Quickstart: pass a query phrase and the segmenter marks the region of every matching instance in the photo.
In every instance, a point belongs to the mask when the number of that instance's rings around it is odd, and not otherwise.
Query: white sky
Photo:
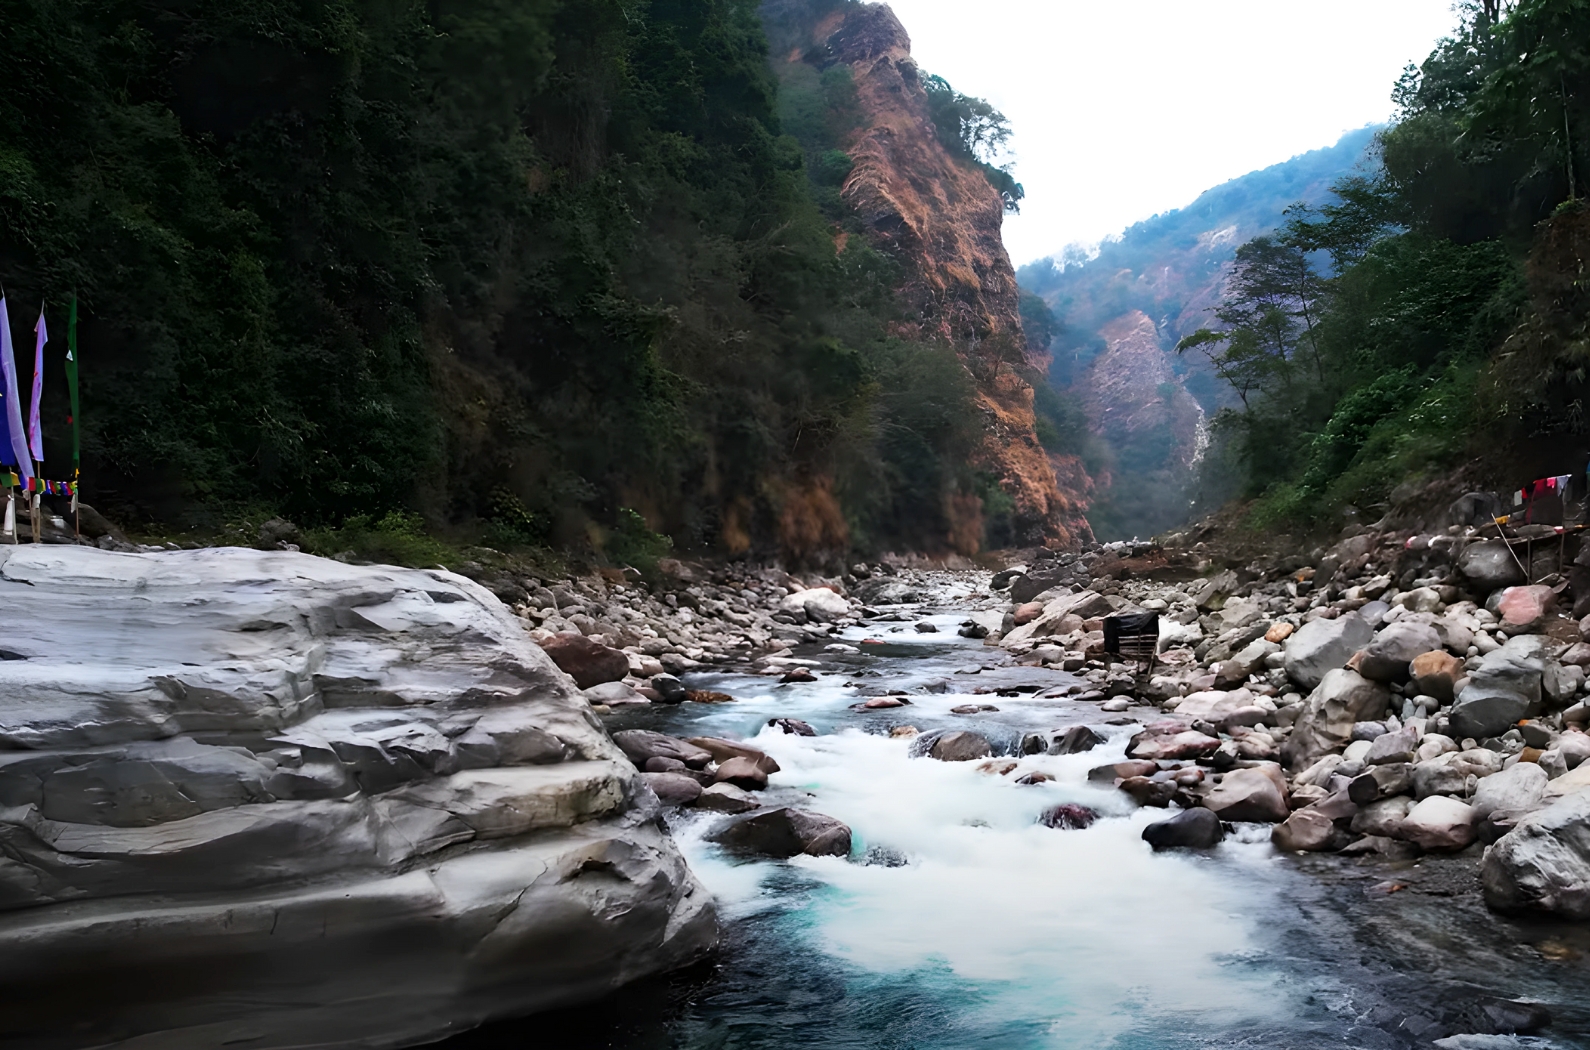
[[[1012,120],[1017,177],[1028,191],[1019,216],[1006,216],[1005,242],[1017,266],[1076,242],[1091,243],[1154,214],[1188,204],[1204,189],[1337,140],[1344,131],[1388,119],[1394,82],[1408,61],[1420,62],[1458,23],[1450,0],[888,0],[912,38],[913,55],[921,67],[946,78],[961,92],[989,99]]]

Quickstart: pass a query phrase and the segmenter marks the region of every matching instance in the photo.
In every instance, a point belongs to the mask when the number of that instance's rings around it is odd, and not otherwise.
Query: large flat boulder
[[[3,1010],[8,1036],[63,1047],[133,1043],[150,1048],[221,1045],[246,1032],[249,1047],[407,1045],[482,1022],[590,1000],[629,980],[694,960],[715,941],[713,906],[656,820],[657,795],[590,714],[589,703],[493,595],[448,572],[348,565],[296,553],[225,549],[126,554],[73,546],[0,547],[0,591],[9,611],[6,647],[25,658],[0,662],[0,982],[24,1009]]]
[[[1390,692],[1384,684],[1370,681],[1351,669],[1337,668],[1328,671],[1309,697],[1283,750],[1285,760],[1290,768],[1303,770],[1327,754],[1344,748],[1351,742],[1354,724],[1360,722],[1384,719],[1390,702]]]
[[[1370,642],[1373,632],[1368,622],[1356,613],[1349,613],[1334,619],[1320,618],[1305,624],[1286,640],[1284,667],[1289,677],[1303,687],[1312,690],[1318,687],[1329,671],[1342,667],[1355,652]]]
[[[1514,828],[1486,849],[1481,865],[1481,885],[1488,906],[1502,912],[1546,911],[1577,919],[1590,918],[1590,793],[1581,790],[1521,819]]]
[[[1470,674],[1468,683],[1459,693],[1450,713],[1453,736],[1480,738],[1499,735],[1516,722],[1540,712],[1542,698],[1542,678],[1546,663],[1543,638],[1536,635],[1518,635],[1483,658],[1481,666]]]

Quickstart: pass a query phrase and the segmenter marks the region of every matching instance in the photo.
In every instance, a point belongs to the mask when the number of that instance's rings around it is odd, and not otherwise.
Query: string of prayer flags
[[[77,492],[77,483],[69,481],[52,481],[35,477],[26,478],[25,487],[28,492],[64,496],[75,496]],[[0,474],[0,482],[4,476]]]

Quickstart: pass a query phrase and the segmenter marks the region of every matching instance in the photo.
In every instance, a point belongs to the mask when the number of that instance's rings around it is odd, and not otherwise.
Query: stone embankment
[[[1552,565],[1535,564],[1538,583],[1525,585],[1525,567],[1494,532],[1458,526],[1431,535],[1355,530],[1327,549],[1225,569],[1200,545],[1116,544],[1011,567],[991,581],[1010,598],[996,643],[1024,661],[1077,671],[1087,683],[1075,698],[1099,702],[1105,712],[1158,708],[1133,738],[1124,763],[1094,771],[1143,804],[1187,811],[1144,832],[1153,845],[1208,845],[1219,839],[1221,822],[1261,821],[1273,824],[1272,840],[1279,849],[1407,857],[1483,846],[1482,881],[1486,902],[1500,911],[1539,909],[1581,917],[1590,915],[1590,701],[1586,698],[1590,623],[1568,615],[1569,582]],[[1105,654],[1105,617],[1133,613],[1158,616],[1159,651],[1153,668]],[[1553,540],[1549,558],[1572,553]],[[1218,820],[1190,816],[1202,808]]]
[[[0,591],[8,613],[0,695],[0,1029],[16,1046],[410,1046],[495,1018],[591,1000],[625,982],[700,958],[716,941],[715,909],[658,821],[659,800],[576,687],[527,636],[525,625],[480,585],[448,572],[353,566],[300,554],[232,549],[123,554],[80,546],[0,546]]]

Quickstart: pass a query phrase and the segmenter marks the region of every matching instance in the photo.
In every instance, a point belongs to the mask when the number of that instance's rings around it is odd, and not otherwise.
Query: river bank
[[[831,1018],[791,1017],[744,1045],[881,1045],[868,1038],[950,1046],[989,1036],[1012,1046],[1184,1045],[1173,1029],[1192,1020],[1226,1036],[1315,1045],[1581,1045],[1590,1025],[1570,988],[1583,977],[1583,933],[1479,877],[1486,848],[1575,790],[1582,691],[1576,622],[1543,610],[1522,623],[1505,581],[1478,595],[1482,538],[1459,531],[1436,536],[1355,534],[1317,551],[1230,569],[1194,545],[1118,547],[1032,561],[1004,573],[895,571],[886,578],[925,601],[865,606],[851,594],[849,617],[784,624],[786,646],[715,668],[681,668],[682,685],[735,702],[603,706],[608,730],[735,740],[775,761],[765,789],[737,792],[763,809],[799,806],[843,822],[854,837],[847,858],[758,859],[712,841],[716,826],[743,818],[684,804],[669,824],[729,916],[725,951],[715,972],[669,994],[671,1018],[642,1024],[662,1046],[716,1045],[725,1025],[744,1033],[748,1001],[774,1011],[781,995],[824,1001]],[[1102,616],[1140,610],[1158,613],[1163,649],[1151,674],[1102,653]],[[1207,850],[1154,852],[1142,838],[1174,813],[1212,810],[1224,835]],[[1508,696],[1498,681],[1540,685],[1513,721],[1482,737],[1450,735]],[[958,1037],[914,1027],[922,1019],[857,1017],[845,997],[863,992],[953,1023]],[[771,993],[752,992],[736,975],[743,965],[766,977],[774,954],[816,952]],[[1449,696],[1436,675],[1386,653],[1403,636],[1440,647]],[[958,733],[988,742],[965,763],[933,761],[930,743]],[[1281,989],[1308,989],[1285,1022],[1259,1008]],[[1427,798],[1440,798],[1444,821],[1432,830],[1408,819]],[[1002,1027],[977,1027],[991,1001],[1010,1013]],[[1523,782],[1489,807],[1490,777]],[[965,1003],[939,984],[946,978],[980,989]],[[1215,1021],[1206,1008],[1214,1000],[1243,1022]],[[778,721],[807,723],[813,736],[785,733]],[[1167,740],[1190,753],[1143,756]],[[785,597],[810,589],[791,578]]]

